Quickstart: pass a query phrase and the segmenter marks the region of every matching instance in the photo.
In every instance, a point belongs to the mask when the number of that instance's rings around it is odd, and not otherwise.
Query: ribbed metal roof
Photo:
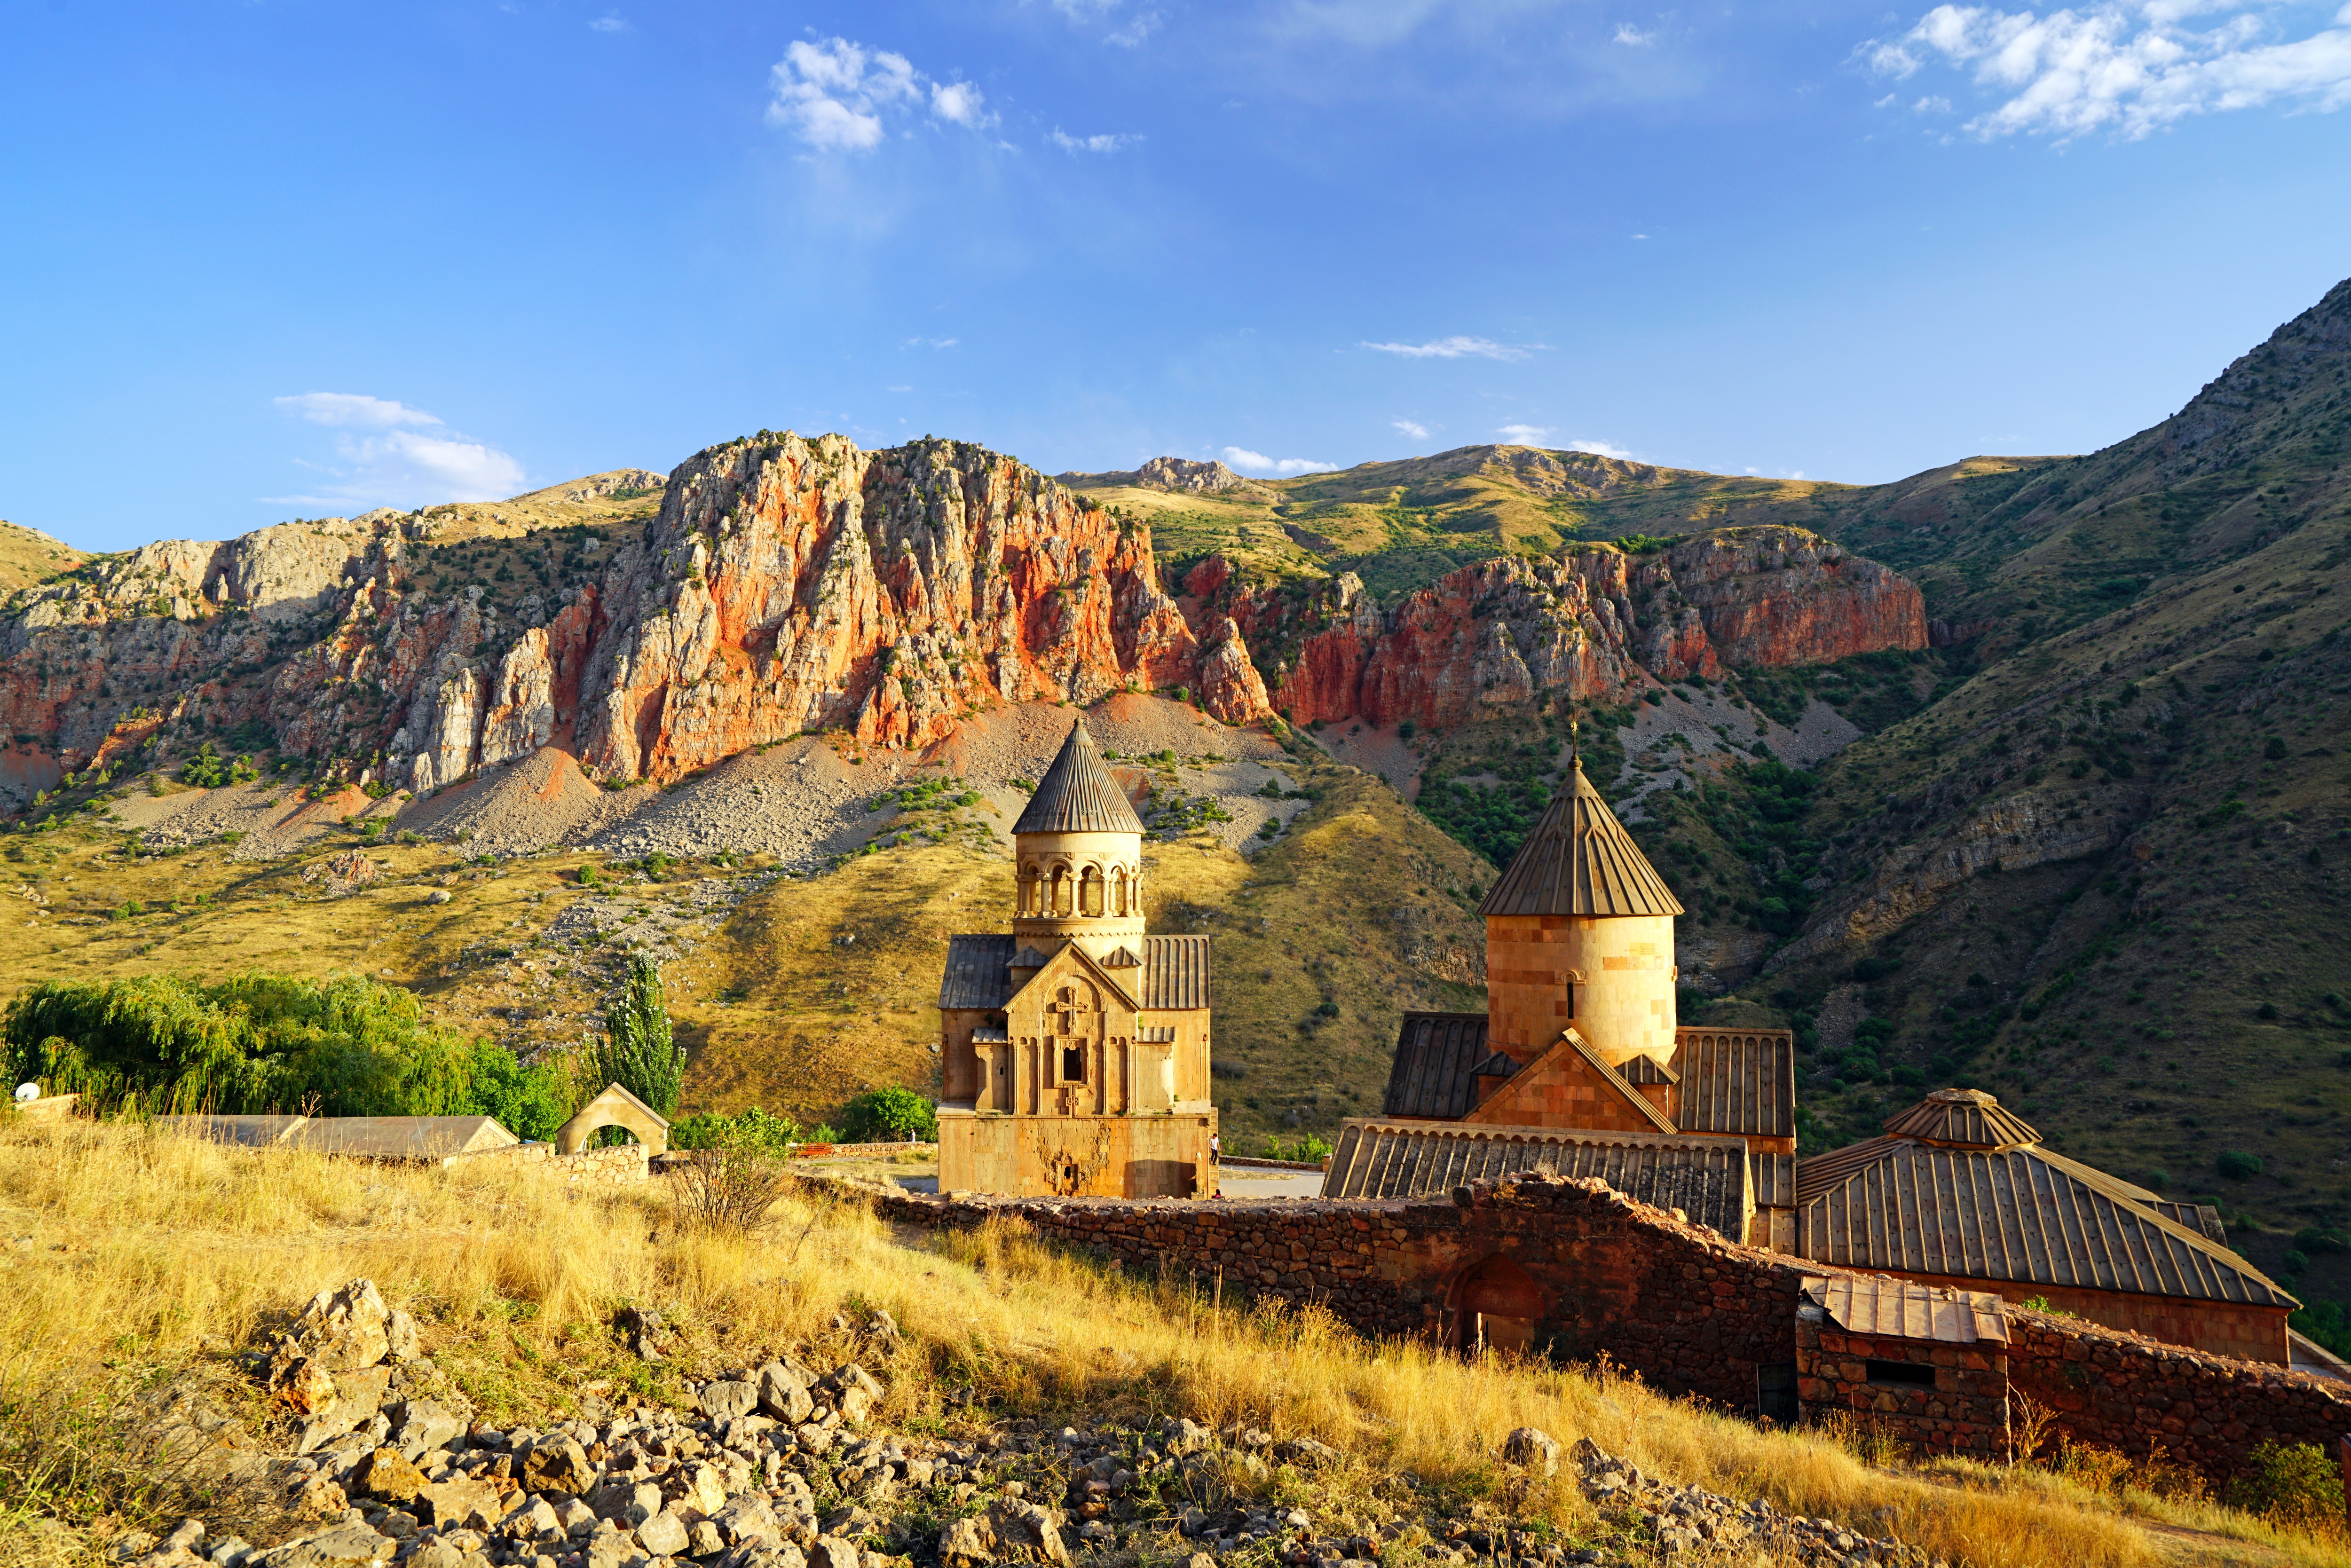
[[[1790,1137],[1795,1136],[1794,1047],[1792,1031],[1688,1027],[1677,1030],[1674,1066],[1682,1077],[1677,1125],[1681,1132]]]
[[[1405,1012],[1400,1021],[1398,1040],[1383,1105],[1384,1116],[1459,1119],[1477,1104],[1473,1067],[1487,1057],[1488,1014]]]
[[[937,1006],[943,1009],[997,1009],[1004,1007],[1013,991],[1008,971],[1016,939],[1010,935],[985,934],[951,935]]]
[[[1646,1054],[1638,1054],[1619,1066],[1619,1071],[1625,1081],[1635,1085],[1670,1085],[1679,1082],[1680,1076],[1676,1070]]]
[[[1971,1343],[1988,1340],[2005,1343],[2010,1338],[2004,1309],[1998,1295],[1873,1276],[1841,1276],[1807,1281],[1801,1288],[1802,1296],[1823,1310],[1836,1326],[1856,1334],[1952,1343]]]
[[[1932,1092],[1921,1103],[1896,1114],[1883,1124],[1888,1135],[1911,1137],[1939,1145],[1993,1149],[2039,1144],[2040,1134],[2001,1105],[1991,1093],[1976,1090],[1946,1088]]]
[[[385,1159],[429,1159],[515,1145],[520,1140],[493,1118],[486,1115],[447,1115],[444,1116],[312,1118],[283,1141],[286,1145],[324,1154]]]
[[[1685,911],[1584,775],[1579,758],[1572,769],[1570,784],[1551,803],[1478,911],[1482,915],[1677,915]]]
[[[1906,1138],[1882,1137],[1798,1162],[1798,1253],[1823,1264],[2277,1306],[2299,1304],[2240,1256],[2136,1200],[2128,1185],[2032,1146],[1995,1150],[1939,1147]]]
[[[1072,727],[1059,754],[1013,827],[1014,834],[1065,832],[1111,832],[1141,834],[1144,830],[1127,797],[1101,758],[1081,717]]]
[[[1796,1175],[1797,1156],[1792,1154],[1750,1153],[1749,1156],[1750,1183],[1756,1207],[1792,1208],[1795,1205],[1797,1186]]]
[[[1625,1196],[1660,1207],[1683,1209],[1690,1219],[1734,1240],[1742,1239],[1749,1209],[1746,1156],[1737,1145],[1722,1142],[1602,1141],[1572,1132],[1521,1127],[1490,1128],[1473,1124],[1433,1124],[1360,1119],[1345,1120],[1324,1178],[1323,1197],[1407,1197],[1443,1193],[1469,1181],[1499,1179],[1531,1172],[1597,1177]]]
[[[1145,937],[1140,1005],[1146,1009],[1206,1009],[1211,1007],[1210,938],[1205,934]]]

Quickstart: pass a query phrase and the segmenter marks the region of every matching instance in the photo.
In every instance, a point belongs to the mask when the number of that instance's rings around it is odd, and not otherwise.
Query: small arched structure
[[[669,1122],[616,1082],[599,1092],[557,1130],[555,1140],[559,1155],[575,1155],[585,1149],[595,1134],[609,1126],[621,1126],[647,1146],[649,1155],[665,1155]]]
[[[1519,1264],[1505,1255],[1494,1254],[1458,1275],[1447,1294],[1453,1344],[1465,1351],[1490,1348],[1523,1353],[1533,1349],[1538,1324],[1549,1314],[1550,1303],[1544,1292]]]

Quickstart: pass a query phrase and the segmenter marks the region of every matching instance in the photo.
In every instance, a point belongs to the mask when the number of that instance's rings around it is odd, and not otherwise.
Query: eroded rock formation
[[[265,529],[225,544],[170,540],[103,560],[24,596],[0,629],[0,724],[15,741],[0,791],[54,782],[42,759],[68,773],[265,725],[283,752],[327,761],[347,780],[426,791],[554,744],[599,778],[669,780],[758,744],[836,727],[872,746],[918,747],[950,734],[963,715],[1026,699],[1091,701],[1117,690],[1188,687],[1217,718],[1240,724],[1285,709],[1296,722],[1352,717],[1442,726],[1556,697],[1604,697],[1729,664],[1810,663],[1927,641],[1917,590],[1893,572],[1792,528],[1739,528],[1635,557],[1604,546],[1553,563],[1502,559],[1456,572],[1384,613],[1350,574],[1315,587],[1246,587],[1214,556],[1187,574],[1181,601],[1162,585],[1148,531],[1003,455],[945,439],[867,453],[840,436],[763,435],[701,452],[668,476],[658,517],[596,569],[562,580],[434,592],[421,569],[435,549],[430,519],[385,512]]]

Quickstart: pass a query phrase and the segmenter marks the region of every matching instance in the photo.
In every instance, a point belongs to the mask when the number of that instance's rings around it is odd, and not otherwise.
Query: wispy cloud
[[[1146,10],[1140,13],[1124,25],[1105,36],[1103,42],[1115,47],[1131,48],[1140,47],[1164,23],[1163,14],[1155,10]]]
[[[1057,126],[1047,138],[1053,145],[1067,152],[1112,153],[1143,141],[1139,134],[1108,133],[1080,137],[1069,136]]]
[[[1404,434],[1415,440],[1426,440],[1430,433],[1427,427],[1417,422],[1406,419],[1395,419],[1391,422],[1393,427]]]
[[[1620,23],[1615,29],[1613,39],[1616,44],[1635,47],[1646,46],[1654,42],[1656,36],[1654,31],[1643,31],[1627,23]]]
[[[1523,423],[1511,423],[1499,427],[1496,434],[1510,444],[1539,446],[1544,444],[1552,431],[1547,427],[1540,427]]]
[[[942,350],[957,346],[959,340],[955,338],[927,339],[918,336],[904,340],[904,347],[927,347],[936,350]]]
[[[1566,449],[1593,454],[1619,460],[1631,460],[1635,455],[1629,450],[1603,441],[1579,438],[1565,443]]]
[[[1476,357],[1504,361],[1514,361],[1527,359],[1531,349],[1541,345],[1522,346],[1504,344],[1489,339],[1458,335],[1416,344],[1363,341],[1362,347],[1406,358],[1418,359],[1431,358],[1450,359]]]
[[[2329,111],[2351,102],[2351,4],[2335,13],[2332,25],[2299,39],[2278,39],[2273,10],[2235,0],[2111,0],[2076,9],[2008,12],[1987,6],[1940,5],[1898,37],[1865,43],[1858,53],[1877,75],[1901,79],[1936,64],[1969,69],[1976,84],[2002,100],[1965,123],[1964,131],[1986,140],[2019,133],[2049,135],[2062,142],[2101,130],[2132,141],[2192,115],[2243,110],[2283,101]],[[1929,95],[1915,106],[1923,113],[1949,108],[1945,100]]]
[[[926,107],[934,120],[977,131],[996,123],[979,89],[967,82],[935,79],[917,70],[904,56],[835,37],[816,42],[794,41],[770,72],[774,95],[766,111],[768,123],[791,131],[804,143],[820,152],[867,150],[881,144],[893,117],[913,114]]]
[[[298,459],[298,465],[326,481],[308,495],[266,498],[276,502],[363,508],[384,505],[419,506],[443,501],[498,499],[519,492],[526,483],[521,463],[499,448],[449,429],[438,416],[397,402],[363,394],[309,392],[274,399],[281,412],[339,432],[331,457],[324,461]]]
[[[633,31],[632,26],[615,12],[609,12],[602,16],[590,20],[587,25],[590,30],[609,34],[622,34]]]
[[[1230,467],[1242,473],[1280,477],[1285,477],[1305,473],[1334,471],[1338,464],[1298,458],[1277,459],[1237,446],[1228,446],[1223,449],[1224,459]]]

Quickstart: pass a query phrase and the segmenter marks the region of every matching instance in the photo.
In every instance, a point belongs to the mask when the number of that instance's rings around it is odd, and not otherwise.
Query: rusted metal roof
[[[1145,937],[1140,1006],[1147,1009],[1183,1010],[1209,1009],[1211,1004],[1210,938],[1204,934]]]
[[[1798,1253],[1817,1262],[1866,1270],[1886,1270],[2276,1306],[2299,1304],[2240,1256],[2138,1200],[2141,1190],[2032,1145],[1996,1150],[1941,1147],[1906,1138],[1883,1137],[1798,1162]]]
[[[1101,758],[1081,718],[1073,727],[1055,759],[1012,828],[1014,834],[1065,832],[1108,832],[1141,834],[1144,830],[1126,794]]]
[[[1382,1112],[1384,1116],[1459,1119],[1476,1105],[1475,1065],[1487,1057],[1488,1014],[1405,1012],[1400,1022],[1398,1040]]]
[[[1680,1131],[1781,1137],[1795,1136],[1794,1047],[1792,1031],[1686,1027],[1677,1030],[1674,1065],[1681,1076],[1677,1124]]]
[[[1579,758],[1573,768],[1569,783],[1552,801],[1478,911],[1483,916],[1544,915],[1606,916],[1680,915],[1684,909],[1583,774]]]
[[[1802,1296],[1841,1328],[1853,1333],[1947,1343],[2007,1343],[2010,1337],[2003,1306],[1998,1295],[1875,1276],[1837,1276],[1807,1280],[1800,1289]]]
[[[1888,1135],[1910,1137],[1944,1146],[2001,1148],[2034,1145],[2041,1141],[2037,1131],[2001,1105],[1992,1094],[1980,1090],[1945,1088],[1929,1092],[1925,1100],[1890,1118],[1882,1125]]]
[[[1455,1123],[1437,1124],[1356,1118],[1345,1121],[1325,1175],[1322,1197],[1409,1197],[1447,1192],[1458,1185],[1536,1172],[1597,1177],[1630,1197],[1665,1208],[1680,1208],[1693,1220],[1735,1240],[1743,1237],[1749,1210],[1747,1156],[1738,1145],[1723,1140],[1635,1139],[1613,1141],[1571,1131]]]
[[[1015,937],[1006,934],[960,934],[951,936],[937,1007],[943,1009],[996,1009],[1003,1008],[1014,992],[1008,970],[1014,951]]]

